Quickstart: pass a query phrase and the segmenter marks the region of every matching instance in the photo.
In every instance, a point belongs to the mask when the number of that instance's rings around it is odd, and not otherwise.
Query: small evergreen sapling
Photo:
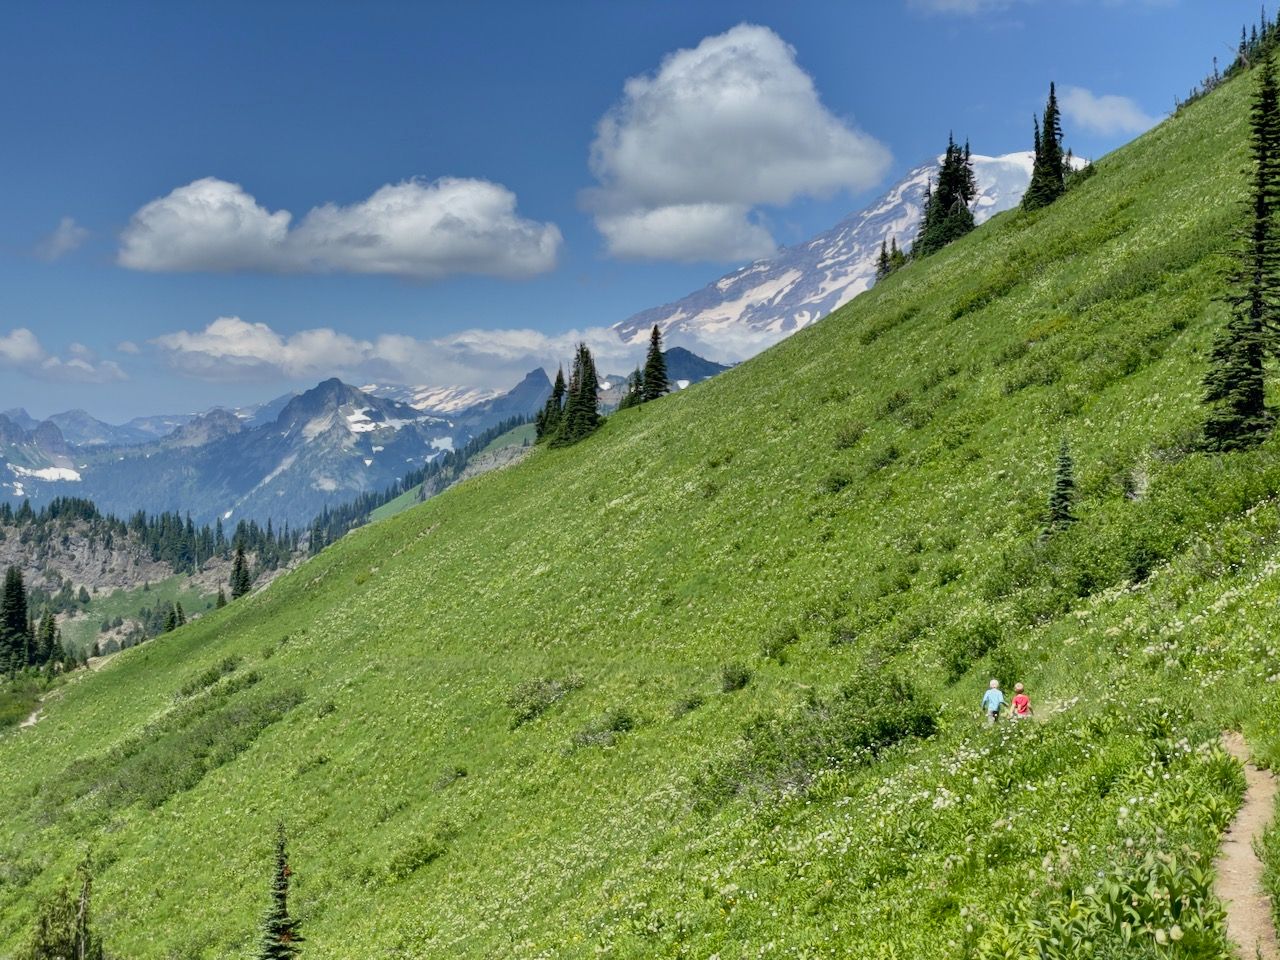
[[[281,821],[277,826],[275,865],[271,890],[271,902],[263,921],[261,943],[258,955],[259,960],[286,960],[300,955],[299,945],[304,939],[299,932],[299,921],[289,915],[288,908],[288,894],[290,878],[292,872],[288,861],[285,825]]]
[[[1066,439],[1061,444],[1055,470],[1054,483],[1048,506],[1048,526],[1050,531],[1065,528],[1077,520],[1072,511],[1075,498],[1074,465]]]

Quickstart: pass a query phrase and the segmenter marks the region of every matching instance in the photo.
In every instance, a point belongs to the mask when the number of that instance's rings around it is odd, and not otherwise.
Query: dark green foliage
[[[566,392],[566,399],[558,429],[550,437],[550,444],[555,447],[568,446],[585,438],[597,429],[601,421],[598,406],[599,380],[593,358],[585,343],[580,343],[577,349]]]
[[[638,368],[628,377],[626,390],[620,401],[618,409],[628,409],[639,405],[644,402],[644,373]]]
[[[705,702],[705,697],[700,694],[690,694],[679,699],[672,707],[672,717],[677,719],[699,709]]]
[[[610,746],[622,735],[633,730],[637,724],[636,719],[628,709],[620,707],[610,709],[600,717],[590,723],[573,736],[572,747],[579,748],[595,746]]]
[[[1069,171],[1067,156],[1063,152],[1063,135],[1055,87],[1051,82],[1049,95],[1044,114],[1043,123],[1037,122],[1035,126],[1034,161],[1031,180],[1022,200],[1022,207],[1027,210],[1034,210],[1048,205],[1062,195],[1066,187],[1066,175]]]
[[[553,705],[572,691],[582,686],[583,679],[575,674],[560,679],[540,678],[520,683],[506,699],[505,704],[514,714],[510,726],[515,729],[540,716]]]
[[[1077,518],[1072,513],[1075,497],[1074,464],[1065,438],[1061,444],[1055,468],[1054,482],[1048,505],[1047,525],[1050,531],[1063,528],[1075,522]]]
[[[890,274],[890,256],[888,248],[887,241],[882,240],[880,251],[877,258],[875,278],[878,281],[883,279]]]
[[[239,667],[242,661],[239,656],[231,655],[224,658],[216,664],[212,665],[186,682],[175,694],[175,699],[185,699],[211,686],[223,677],[232,673]]]
[[[892,237],[890,241],[882,241],[880,252],[878,256],[875,277],[878,282],[888,276],[905,265],[907,259],[905,254],[897,245],[896,237]]]
[[[968,144],[961,148],[950,138],[938,174],[937,182],[926,191],[924,215],[912,251],[913,256],[919,258],[933,253],[972,230],[975,223],[970,205],[976,197],[977,191]]]
[[[270,894],[270,905],[262,923],[261,940],[258,956],[259,960],[287,960],[300,954],[299,945],[305,939],[299,934],[299,922],[289,914],[287,900],[292,871],[288,861],[285,825],[281,821],[277,826],[277,834],[275,850],[275,864]]]
[[[782,624],[770,632],[761,642],[761,653],[764,658],[773,660],[781,664],[785,664],[787,656],[787,648],[799,641],[799,634],[795,624]]]
[[[11,565],[6,571],[2,593],[0,593],[0,670],[11,672],[31,664],[32,640],[29,627],[27,595],[21,570]]]
[[[1265,361],[1277,352],[1276,335],[1280,322],[1280,241],[1276,221],[1280,200],[1280,97],[1270,56],[1263,59],[1250,115],[1251,189],[1246,243],[1231,277],[1230,318],[1214,344],[1204,383],[1204,402],[1209,408],[1204,427],[1205,444],[1209,449],[1223,451],[1242,449],[1260,442],[1271,431],[1275,417],[1265,406]]]
[[[738,662],[731,662],[722,667],[720,677],[720,688],[723,693],[731,693],[745,688],[750,682],[752,678],[752,671],[745,665]]]
[[[227,599],[225,591],[222,586],[219,586],[217,596],[215,603],[215,609],[221,609],[227,605]]]
[[[92,930],[91,915],[92,872],[90,860],[86,857],[77,868],[74,880],[63,885],[37,905],[34,925],[28,941],[14,960],[104,960],[102,943]]]
[[[564,375],[563,368],[559,368],[552,391],[543,409],[535,419],[535,435],[537,440],[550,439],[556,436],[560,429],[564,412],[564,406],[567,390]]]
[[[896,675],[886,675],[867,671],[826,698],[811,693],[803,704],[783,714],[758,717],[744,730],[742,750],[706,771],[698,783],[703,799],[713,803],[744,795],[759,798],[805,790],[823,769],[870,763],[886,748],[907,739],[929,737],[936,730],[936,706],[925,701],[912,683]]]
[[[232,601],[249,593],[252,587],[252,579],[243,545],[237,545],[230,580],[230,591]]]
[[[662,349],[662,341],[660,329],[655,323],[652,331],[643,373],[642,399],[646,402],[657,399],[669,392],[669,388],[666,364]]]

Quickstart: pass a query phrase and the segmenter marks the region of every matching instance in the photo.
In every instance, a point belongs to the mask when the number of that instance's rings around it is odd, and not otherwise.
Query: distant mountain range
[[[642,344],[656,324],[672,344],[689,343],[710,352],[744,358],[833,312],[874,283],[876,259],[882,242],[896,241],[901,248],[910,248],[921,219],[926,186],[938,168],[936,161],[915,168],[874,205],[841,221],[829,231],[732,272],[687,297],[639,313],[613,326],[625,343]],[[1018,204],[1030,180],[1033,154],[1026,152],[993,157],[974,155],[973,164],[979,190],[973,213],[979,223]]]
[[[537,367],[507,392],[370,384],[362,389],[332,378],[303,393],[289,393],[263,404],[230,410],[218,408],[199,414],[141,418],[124,425],[107,424],[78,409],[39,422],[20,409],[0,414],[0,496],[39,504],[60,495],[92,499],[102,511],[124,516],[138,510],[189,513],[197,524],[250,518],[302,526],[326,507],[345,503],[366,492],[384,490],[410,472],[507,420],[531,417],[544,406],[552,386],[545,370]],[[680,389],[726,368],[676,347],[666,355],[674,389]],[[616,375],[600,393],[604,405],[616,405],[626,378]]]

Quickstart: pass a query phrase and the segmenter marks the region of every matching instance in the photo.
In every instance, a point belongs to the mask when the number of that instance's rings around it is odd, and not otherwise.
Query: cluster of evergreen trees
[[[1280,16],[1270,20],[1264,5],[1258,22],[1252,25],[1242,25],[1240,40],[1236,50],[1236,55],[1225,71],[1220,71],[1217,56],[1213,58],[1213,71],[1190,91],[1185,99],[1175,99],[1176,110],[1180,110],[1209,93],[1226,80],[1273,55],[1280,46]]]
[[[1022,207],[1027,210],[1034,210],[1049,205],[1065,192],[1068,178],[1071,172],[1070,155],[1063,150],[1063,134],[1055,87],[1051,81],[1048,99],[1043,116],[1043,122],[1036,121],[1034,132],[1034,162],[1031,180],[1022,199]]]
[[[1266,438],[1274,427],[1275,416],[1265,403],[1266,368],[1280,351],[1280,203],[1280,96],[1271,54],[1259,59],[1258,79],[1250,114],[1250,189],[1243,243],[1230,276],[1229,319],[1214,344],[1204,382],[1204,402],[1208,407],[1203,436],[1208,449],[1224,451],[1246,448]]]
[[[149,516],[145,511],[137,511],[126,521],[101,513],[93,502],[87,499],[61,497],[53,499],[37,512],[26,499],[16,510],[7,502],[0,504],[0,526],[15,526],[23,542],[42,546],[66,534],[68,527],[77,524],[85,525],[90,548],[116,549],[117,542],[133,536],[154,561],[166,563],[177,573],[194,573],[209,559],[229,557],[238,544],[256,556],[259,568],[270,570],[287,561],[298,549],[301,534],[286,527],[276,532],[270,519],[264,528],[252,520],[241,520],[228,538],[220,518],[211,526],[196,527],[191,518],[171,511]]]
[[[877,262],[875,278],[878,282],[906,265],[907,259],[906,253],[898,246],[896,237],[892,237],[891,243],[886,243],[883,239]]]
[[[18,567],[10,566],[6,571],[0,599],[0,672],[11,677],[19,671],[30,668],[52,670],[59,667],[66,669],[75,666],[75,659],[63,647],[60,634],[52,611],[46,608],[38,619],[34,618],[22,573]]]
[[[599,379],[593,357],[585,343],[580,343],[576,350],[569,379],[566,385],[563,369],[558,370],[552,393],[543,409],[535,419],[537,441],[547,441],[551,447],[568,446],[587,437],[599,427],[602,418],[599,412]]]
[[[656,323],[652,329],[649,346],[644,365],[636,369],[628,379],[627,389],[619,404],[619,409],[630,408],[659,398],[667,394],[670,390],[667,367],[662,348],[662,334]]]
[[[955,142],[953,136],[949,136],[949,142],[937,175],[937,181],[927,188],[924,204],[924,214],[912,250],[912,256],[919,258],[933,253],[972,230],[975,224],[971,205],[978,195],[968,142],[961,148]]]

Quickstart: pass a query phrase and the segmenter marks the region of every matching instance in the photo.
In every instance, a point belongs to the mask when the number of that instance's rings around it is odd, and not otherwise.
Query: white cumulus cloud
[[[860,190],[876,183],[888,169],[891,154],[880,142],[830,113],[822,103],[811,77],[797,64],[795,50],[767,27],[743,24],[667,56],[654,74],[628,78],[621,99],[598,122],[589,164],[600,185],[583,194],[611,254],[617,257],[682,260],[738,260],[766,256],[776,248],[771,235],[753,214],[761,204],[783,205],[802,195],[826,196],[840,189]]]
[[[35,252],[38,257],[47,261],[54,261],[80,247],[89,236],[89,230],[77,224],[73,217],[64,216],[54,230],[37,245]]]
[[[453,384],[490,388],[508,387],[530,370],[541,365],[551,370],[569,359],[578,341],[589,343],[602,373],[630,372],[642,354],[644,348],[624,344],[611,328],[595,328],[552,335],[525,329],[467,330],[437,338],[423,339],[401,334],[382,334],[365,339],[326,328],[312,328],[284,336],[263,323],[251,323],[236,317],[220,317],[201,330],[172,332],[151,340],[170,367],[185,375],[206,380],[308,380],[336,376],[355,381],[383,381],[439,385]]]
[[[37,379],[65,382],[102,383],[129,379],[123,369],[113,360],[100,361],[92,351],[82,344],[72,343],[68,349],[68,356],[62,357],[50,354],[41,344],[37,336],[28,328],[16,328],[0,337],[0,368],[16,371]]]
[[[210,177],[180,187],[138,209],[123,232],[117,261],[126,268],[151,271],[339,272],[392,275],[428,281],[463,272],[513,278],[533,276],[554,269],[562,238],[556,225],[531,221],[516,214],[517,196],[502,185],[478,179],[446,178],[430,181],[416,179],[384,186],[364,201],[346,206],[327,204],[312,209],[295,226],[290,211],[270,211],[239,185]]]
[[[1116,95],[1096,95],[1087,89],[1078,87],[1066,87],[1060,97],[1061,108],[1065,117],[1076,125],[1090,132],[1101,135],[1132,134],[1142,133],[1159,123],[1159,118],[1146,114],[1135,101],[1127,97]]]

